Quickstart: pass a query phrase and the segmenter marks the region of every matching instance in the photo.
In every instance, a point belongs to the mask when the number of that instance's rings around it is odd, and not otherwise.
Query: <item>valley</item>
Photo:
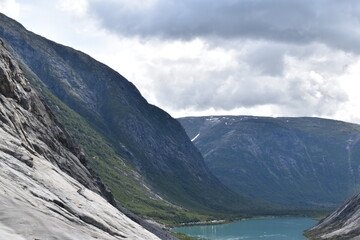
[[[191,223],[227,222],[256,217],[297,217],[295,221],[305,222],[301,229],[310,227],[309,222],[301,217],[315,217],[339,208],[305,234],[311,239],[349,239],[359,235],[359,195],[353,195],[360,192],[360,125],[322,118],[296,117],[214,116],[174,118],[162,109],[149,103],[134,85],[119,73],[84,53],[52,41],[27,30],[18,22],[0,13],[0,136],[0,154],[2,171],[0,177],[0,199],[3,204],[0,213],[0,236],[18,240],[29,239],[162,239],[166,240],[189,239],[181,234],[169,235],[170,227]],[[296,235],[302,237],[296,228]]]
[[[19,57],[24,72],[30,81],[44,98],[59,119],[74,135],[83,146],[89,157],[89,164],[104,180],[109,186],[117,199],[122,205],[139,214],[159,220],[176,219],[180,221],[192,220],[197,217],[187,213],[186,208],[206,212],[213,208],[219,208],[223,205],[218,202],[228,201],[229,210],[224,207],[223,211],[228,211],[246,209],[246,200],[226,189],[207,169],[199,152],[191,143],[179,124],[166,113],[160,109],[147,103],[135,87],[118,73],[93,59],[87,55],[73,49],[54,43],[28,31],[19,24],[1,14],[0,37],[4,39],[14,55]],[[165,179],[172,179],[171,183]]]
[[[126,209],[145,218],[167,224],[177,224],[185,222],[203,221],[221,218],[230,218],[263,214],[287,214],[289,210],[278,206],[248,198],[229,190],[209,171],[200,153],[192,143],[179,123],[164,111],[148,103],[141,95],[135,86],[118,73],[87,55],[71,48],[58,44],[26,30],[21,24],[1,14],[0,19],[0,34],[5,46],[17,59],[24,74],[56,116],[81,145],[87,157],[87,163],[109,187],[116,201]]]

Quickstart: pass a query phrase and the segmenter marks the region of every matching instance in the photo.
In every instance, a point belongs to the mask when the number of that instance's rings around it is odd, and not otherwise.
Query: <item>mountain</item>
[[[315,226],[309,230],[304,233],[308,238],[312,240],[319,239],[332,239],[337,240],[354,239],[359,239],[360,235],[360,194],[357,194],[349,199],[348,201],[335,211],[327,217],[321,221]]]
[[[269,205],[254,201],[233,192],[226,187],[210,172],[197,148],[193,146],[181,125],[167,113],[146,101],[132,83],[128,81],[118,73],[87,55],[71,48],[55,43],[28,31],[17,22],[1,14],[0,19],[0,37],[3,38],[11,52],[21,63],[21,67],[31,83],[38,91],[63,125],[70,131],[83,147],[88,157],[90,166],[110,188],[116,200],[125,207],[138,214],[163,222],[178,222],[206,220],[209,214],[225,213],[244,214],[267,211]]]
[[[191,117],[178,119],[203,155],[206,163],[213,173],[227,186],[233,190],[251,197],[285,205],[322,208],[336,207],[352,195],[360,191],[360,125],[318,118],[278,118],[243,116],[220,116],[216,117]]]
[[[121,239],[160,239],[129,218],[112,205],[116,205],[110,192],[97,176],[93,174],[86,165],[87,160],[82,150],[60,123],[56,119],[49,108],[39,97],[21,70],[17,62],[4,47],[2,40],[0,46],[0,164],[1,168],[0,175],[0,238],[17,240],[32,239]]]

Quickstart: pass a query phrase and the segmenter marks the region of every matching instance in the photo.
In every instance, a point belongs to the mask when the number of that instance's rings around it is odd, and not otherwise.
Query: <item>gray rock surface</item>
[[[339,240],[346,239],[354,239],[352,240],[360,239],[360,193],[351,198],[344,204],[339,208],[315,226],[306,232],[306,236],[310,239],[335,239]]]
[[[85,160],[83,153],[64,129],[56,120],[50,111],[32,88],[13,57],[8,53],[1,41],[0,48],[0,172],[0,239],[4,240],[13,239],[62,239],[145,239],[154,240],[158,238],[133,221],[109,203],[103,196],[108,196],[111,202],[111,195],[97,177],[94,177],[84,164]]]

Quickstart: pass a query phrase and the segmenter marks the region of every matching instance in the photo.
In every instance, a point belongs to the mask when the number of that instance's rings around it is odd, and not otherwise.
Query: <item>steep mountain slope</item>
[[[17,57],[24,63],[23,70],[32,82],[42,94],[49,105],[65,126],[71,131],[84,147],[89,157],[89,163],[93,168],[110,187],[116,199],[135,212],[160,220],[173,219],[180,221],[197,220],[199,216],[194,216],[171,204],[202,212],[221,212],[242,213],[252,211],[262,211],[266,207],[235,194],[218,181],[207,168],[200,153],[191,143],[181,125],[164,111],[147,103],[134,86],[119,74],[108,67],[98,62],[87,55],[73,49],[55,43],[28,31],[19,24],[3,15],[0,15],[0,37],[4,39]],[[166,203],[164,199],[172,203]]]
[[[349,197],[360,190],[359,186],[360,180],[360,126],[344,122],[315,118],[272,118],[241,116],[220,116],[218,117],[194,117],[179,119],[192,140],[202,153],[207,164],[214,174],[226,185],[233,190],[257,198],[278,203],[297,206],[322,207],[336,207]]]
[[[0,45],[0,158],[0,202],[0,238],[20,240],[29,239],[145,239],[153,240],[159,238],[128,218],[107,201],[114,202],[110,193],[97,177],[93,175],[85,165],[86,159],[81,150],[74,142],[62,126],[57,121],[49,109],[38,96],[27,80],[14,59],[5,49],[1,40]]]
[[[318,223],[318,224],[306,232],[305,235],[310,239],[332,239],[336,240],[351,239],[360,239],[360,193],[351,198],[343,205],[326,218]]]

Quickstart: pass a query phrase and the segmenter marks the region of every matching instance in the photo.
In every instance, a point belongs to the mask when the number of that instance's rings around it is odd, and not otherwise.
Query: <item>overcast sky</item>
[[[227,114],[238,115],[242,114],[268,116],[314,116],[325,117],[360,123],[360,1],[356,0],[96,0],[31,0],[0,0],[0,11],[22,23],[27,29],[60,43],[70,46],[85,52],[116,70],[136,85],[147,100],[169,112],[174,117],[194,115]]]

